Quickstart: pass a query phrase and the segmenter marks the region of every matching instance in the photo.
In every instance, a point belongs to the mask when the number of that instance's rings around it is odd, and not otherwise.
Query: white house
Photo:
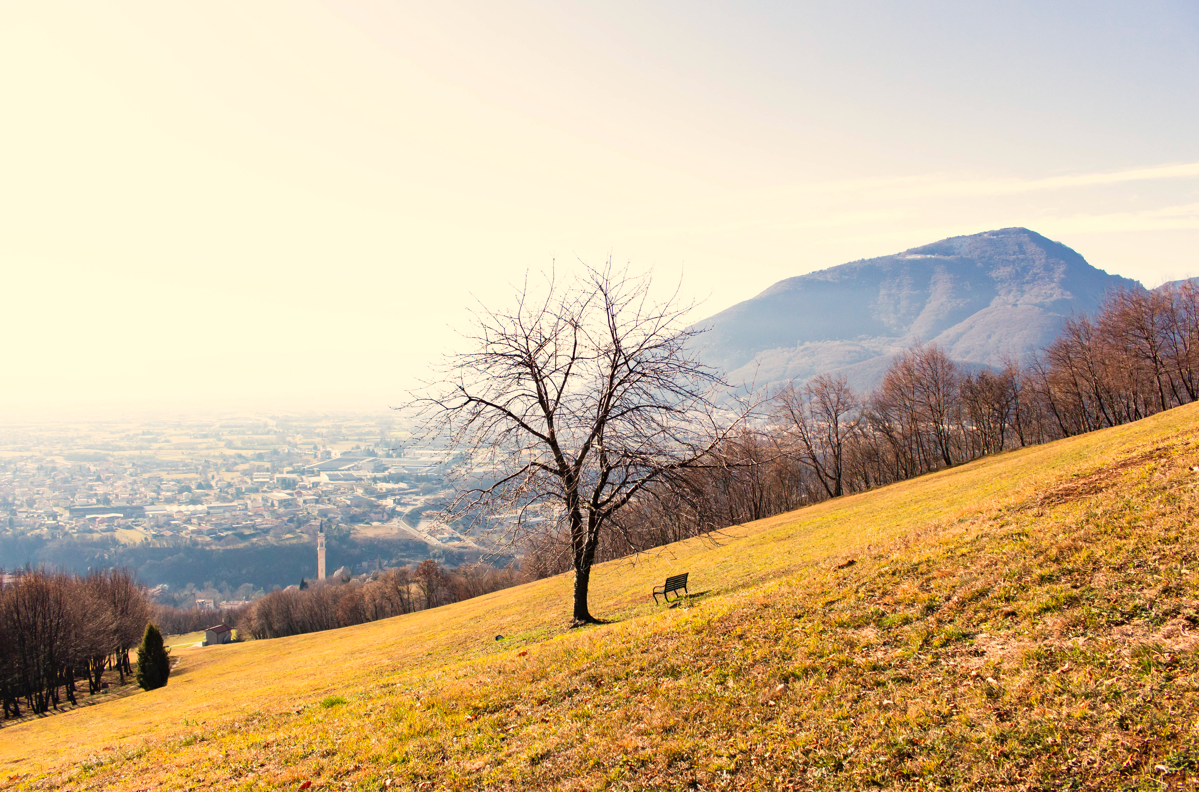
[[[232,639],[232,629],[227,625],[222,623],[206,629],[205,634],[205,645],[209,646],[227,643]]]

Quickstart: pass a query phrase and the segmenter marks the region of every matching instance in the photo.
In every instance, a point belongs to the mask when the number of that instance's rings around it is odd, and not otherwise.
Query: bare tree
[[[994,453],[1004,450],[1018,399],[1017,371],[1010,365],[998,373],[986,369],[965,373],[960,379],[959,398],[965,410],[970,429],[967,438],[977,444],[976,451],[969,453],[970,457]]]
[[[112,648],[114,665],[118,670],[122,685],[126,675],[133,673],[128,652],[139,644],[152,612],[143,587],[139,585],[133,572],[127,569],[114,569],[104,573],[107,579],[101,589],[115,628]]]
[[[709,455],[741,422],[716,408],[714,390],[723,385],[716,372],[700,363],[687,344],[699,331],[678,328],[690,305],[681,305],[676,295],[660,303],[650,297],[650,278],[612,269],[611,264],[587,269],[565,288],[550,275],[543,294],[537,297],[527,282],[517,291],[514,308],[477,310],[468,350],[448,357],[442,379],[415,398],[429,433],[444,438],[463,463],[465,473],[484,468],[500,471],[495,481],[465,483],[446,513],[451,520],[474,514],[502,520],[513,538],[532,528],[561,531],[568,537],[574,574],[573,625],[597,622],[588,607],[589,582],[597,548],[615,515],[638,494],[691,468],[710,464]]]
[[[1199,362],[1199,283],[1188,280],[1177,286],[1168,285],[1160,289],[1168,296],[1167,353],[1172,373],[1182,385],[1188,402],[1199,399],[1199,384],[1196,380],[1195,371]]]
[[[790,385],[776,396],[775,417],[783,423],[798,442],[802,454],[829,497],[838,497],[845,492],[846,465],[848,446],[852,438],[858,431],[862,418],[860,400],[850,387],[844,375],[834,376],[823,374],[816,377],[801,390]]]
[[[339,626],[352,626],[366,622],[366,604],[361,585],[350,583],[337,604],[336,612]]]
[[[953,466],[953,439],[957,401],[957,392],[959,376],[958,367],[939,345],[932,344],[927,346],[917,346],[905,353],[913,358],[917,375],[917,401],[926,424],[931,428],[936,450],[945,466]]]
[[[417,588],[421,592],[425,609],[447,604],[451,601],[449,582],[444,572],[436,561],[430,559],[422,562],[415,570],[412,576]]]
[[[1165,292],[1147,292],[1142,290],[1118,289],[1108,295],[1103,309],[1099,315],[1099,325],[1103,333],[1114,342],[1115,347],[1125,350],[1133,363],[1152,377],[1157,398],[1157,410],[1165,410],[1184,401],[1178,397],[1177,384],[1170,375],[1167,359],[1169,352],[1169,328],[1173,295]]]

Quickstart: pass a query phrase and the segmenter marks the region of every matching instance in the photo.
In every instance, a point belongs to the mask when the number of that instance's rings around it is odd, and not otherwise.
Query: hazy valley
[[[8,425],[0,431],[0,567],[15,571],[29,564],[77,571],[114,566],[132,568],[161,602],[189,608],[196,599],[236,604],[268,591],[316,577],[316,532],[322,526],[328,535],[328,572],[354,575],[431,558],[452,565],[479,558],[488,538],[469,539],[423,515],[436,512],[447,493],[439,449],[414,447],[408,431],[387,414],[381,416],[233,417],[82,422],[55,426]]]

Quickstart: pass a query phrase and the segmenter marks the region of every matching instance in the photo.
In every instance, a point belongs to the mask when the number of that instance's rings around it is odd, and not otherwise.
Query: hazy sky
[[[526,270],[613,258],[682,284],[707,315],[752,296],[781,278],[967,233],[1020,225],[1072,246],[1095,265],[1151,285],[1199,273],[1199,3],[1180,2],[612,2],[153,2],[9,2],[0,7],[0,265],[2,271],[0,418],[84,410],[352,407],[378,409],[402,402],[406,388],[454,341],[473,296],[486,303],[504,300]]]

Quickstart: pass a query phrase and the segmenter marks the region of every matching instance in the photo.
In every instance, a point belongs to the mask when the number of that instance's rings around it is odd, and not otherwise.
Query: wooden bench
[[[667,578],[663,586],[655,587],[652,593],[656,604],[658,604],[658,597],[660,593],[666,602],[670,601],[669,594],[673,592],[676,594],[675,599],[682,597],[676,593],[680,590],[689,595],[687,588],[688,572],[683,574],[671,576]]]

